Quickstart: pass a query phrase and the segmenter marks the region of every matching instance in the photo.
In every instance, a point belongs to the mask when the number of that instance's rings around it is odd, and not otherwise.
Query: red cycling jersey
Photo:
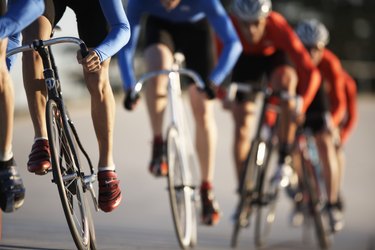
[[[343,73],[343,69],[339,60],[331,51],[325,48],[323,52],[323,56],[319,64],[318,63],[318,68],[321,74],[323,82],[324,83],[329,96],[330,110],[332,115],[332,119],[335,126],[339,126],[345,115],[346,102],[345,93],[345,78]]]
[[[313,64],[307,51],[302,43],[284,17],[275,12],[271,12],[267,18],[267,22],[263,38],[256,44],[248,44],[245,39],[243,34],[241,33],[238,19],[232,15],[231,18],[241,41],[243,48],[243,54],[254,54],[268,56],[276,52],[276,50],[282,50],[290,57],[296,69],[299,79],[297,93],[303,97],[304,103],[302,112],[305,112],[312,101],[320,85],[320,80],[321,80],[319,72]]]
[[[345,117],[341,123],[341,141],[343,145],[347,140],[355,125],[357,121],[357,87],[355,82],[351,76],[345,71],[344,70],[345,85],[346,107],[346,113]]]

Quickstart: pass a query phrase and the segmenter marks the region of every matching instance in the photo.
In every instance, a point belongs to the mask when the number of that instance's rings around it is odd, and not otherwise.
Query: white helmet
[[[267,17],[271,11],[272,7],[272,5],[271,0],[234,0],[232,4],[232,10],[236,16],[237,15],[241,20],[248,21],[255,21],[263,17]]]
[[[304,20],[299,23],[296,28],[295,31],[301,40],[304,45],[310,47],[316,47],[320,48],[324,47],[328,44],[329,40],[329,33],[325,25],[316,19],[312,19],[308,20]]]

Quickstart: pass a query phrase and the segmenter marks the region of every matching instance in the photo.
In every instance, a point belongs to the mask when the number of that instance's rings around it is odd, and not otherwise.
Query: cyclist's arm
[[[8,10],[6,14],[0,17],[0,39],[3,39],[9,36],[20,32],[33,21],[43,13],[44,9],[44,0],[8,0]]]
[[[129,23],[122,4],[122,0],[100,0],[101,7],[103,11],[105,17],[107,21],[110,26],[110,32],[104,40],[99,46],[94,49],[100,58],[101,63],[115,54],[129,41],[130,35],[130,30]]]
[[[329,95],[330,109],[332,117],[333,125],[338,126],[345,114],[346,103],[345,94],[345,85],[343,71],[341,64],[338,58],[334,55],[329,50],[325,49],[323,53],[323,59],[318,67],[322,73],[322,76],[327,83],[329,84],[330,88]]]
[[[232,23],[225,10],[220,3],[219,0],[206,0],[201,2],[204,7],[204,10],[209,21],[213,27],[215,32],[219,37],[223,45],[217,64],[210,76],[210,80],[216,85],[220,85],[232,69],[236,62],[242,50],[242,46],[236,33]]]
[[[357,89],[356,84],[352,77],[345,71],[344,70],[345,84],[346,101],[347,105],[347,116],[344,124],[343,125],[341,132],[341,141],[343,145],[347,140],[350,134],[355,126],[357,122]]]
[[[303,103],[302,112],[305,112],[312,101],[320,85],[321,79],[319,71],[313,64],[309,55],[307,51],[302,43],[285,19],[278,15],[275,20],[274,30],[275,36],[275,40],[277,41],[278,47],[282,49],[286,52],[293,62],[297,72],[299,79],[297,90],[298,94],[303,98]]]
[[[127,45],[120,50],[118,54],[118,61],[124,89],[126,91],[132,88],[135,83],[135,75],[133,65],[134,54],[135,52],[139,36],[140,28],[140,21],[142,13],[142,9],[137,3],[137,1],[128,1],[127,11],[130,25],[131,29],[131,37]]]

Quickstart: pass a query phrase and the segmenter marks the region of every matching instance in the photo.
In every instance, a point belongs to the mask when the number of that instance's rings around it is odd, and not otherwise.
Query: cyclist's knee
[[[145,61],[147,62],[148,66],[148,70],[151,71],[162,69],[170,69],[173,62],[173,55],[172,50],[165,45],[163,44],[156,44],[150,46],[145,49],[144,53]]]
[[[295,94],[298,80],[298,78],[296,70],[291,66],[285,65],[286,66],[281,66],[275,69],[271,76],[271,84],[274,89],[289,91],[289,94]]]
[[[107,90],[111,88],[109,82],[108,72],[108,68],[106,63],[102,63],[102,67],[99,71],[93,72],[84,72],[85,79],[88,90],[91,95],[103,95]]]
[[[32,41],[36,39],[40,39],[45,40],[50,38],[52,31],[52,26],[48,19],[46,17],[42,16],[35,21],[30,25],[23,30],[22,33],[23,39],[23,44],[27,44],[32,42]]]

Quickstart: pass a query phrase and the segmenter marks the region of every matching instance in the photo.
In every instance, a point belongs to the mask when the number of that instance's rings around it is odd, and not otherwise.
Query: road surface
[[[151,151],[151,137],[145,105],[142,101],[137,109],[130,113],[123,110],[118,99],[117,118],[115,128],[115,160],[120,178],[124,199],[119,209],[110,214],[94,213],[98,245],[99,249],[125,249],[134,250],[161,249],[179,249],[174,233],[166,189],[166,180],[153,178],[147,171],[147,167]],[[3,214],[3,237],[0,243],[0,249],[75,249],[61,207],[56,186],[51,183],[51,176],[36,176],[27,172],[26,167],[27,158],[33,139],[33,129],[28,115],[16,116],[14,136],[14,152],[27,189],[25,205],[13,214]],[[355,132],[346,146],[347,166],[343,189],[346,205],[346,228],[335,236],[333,249],[368,250],[375,249],[375,201],[373,192],[375,191],[375,164],[373,158],[375,151],[375,98],[363,97],[359,101],[359,122]],[[230,249],[230,237],[232,229],[231,217],[237,200],[235,193],[236,187],[231,150],[233,126],[230,115],[217,104],[216,108],[219,136],[217,147],[215,182],[216,194],[223,213],[222,219],[218,226],[211,228],[199,225],[197,249]],[[264,249],[317,249],[313,239],[309,242],[302,242],[301,229],[289,227],[288,220],[291,204],[285,197],[281,197],[278,209],[278,217],[270,238],[269,245]],[[84,144],[92,157],[93,162],[97,162],[97,146],[91,122],[88,101],[83,100],[79,103],[69,104],[71,112]],[[237,249],[255,249],[253,242],[253,228],[242,231]]]

